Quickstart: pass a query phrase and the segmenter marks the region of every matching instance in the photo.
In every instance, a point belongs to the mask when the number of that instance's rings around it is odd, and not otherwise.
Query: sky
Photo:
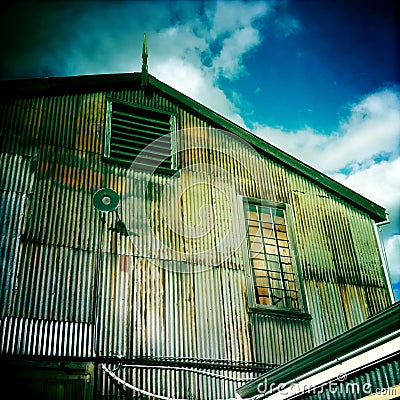
[[[0,5],[0,80],[10,79],[133,72],[140,72],[143,34],[147,36],[149,73],[278,147],[387,209],[391,223],[380,227],[396,299],[400,300],[400,79],[398,8],[395,0],[340,0],[192,1],[16,1]]]

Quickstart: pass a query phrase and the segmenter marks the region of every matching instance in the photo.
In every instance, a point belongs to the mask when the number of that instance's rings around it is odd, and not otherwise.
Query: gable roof
[[[262,139],[219,114],[161,81],[149,74],[148,87],[177,102],[220,127],[235,134],[253,146],[262,154],[282,164],[287,168],[304,176],[328,191],[350,203],[359,209],[365,212],[376,222],[382,222],[386,220],[386,209],[364,197],[312,167]],[[62,94],[70,94],[80,92],[113,89],[122,89],[137,88],[141,83],[141,73],[133,73],[89,75],[62,77],[25,79],[19,80],[0,81],[0,99],[5,99],[22,96]]]

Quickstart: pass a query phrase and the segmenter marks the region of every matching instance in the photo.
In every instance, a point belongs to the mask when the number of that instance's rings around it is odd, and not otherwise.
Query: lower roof
[[[244,399],[250,398],[260,394],[259,389],[260,385],[267,383],[276,387],[281,384],[292,380],[311,372],[324,365],[331,365],[336,361],[343,359],[347,356],[356,354],[358,350],[362,349],[366,346],[373,343],[379,339],[386,338],[394,339],[400,337],[400,300],[379,313],[366,320],[366,321],[292,360],[262,375],[253,381],[237,389],[237,393]],[[397,348],[392,351],[400,350]],[[364,350],[360,353],[363,354]]]

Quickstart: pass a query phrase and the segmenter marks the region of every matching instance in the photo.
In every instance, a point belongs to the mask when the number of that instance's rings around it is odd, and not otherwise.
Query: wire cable
[[[124,367],[139,368],[145,368],[168,369],[192,372],[213,377],[224,380],[240,382],[248,382],[256,379],[258,378],[239,378],[229,377],[225,375],[208,372],[193,368],[182,367],[153,365],[149,366],[149,365],[124,364],[123,364],[120,366]]]
[[[102,368],[110,377],[118,382],[124,386],[129,388],[144,395],[150,396],[156,399],[163,400],[189,400],[187,399],[175,399],[171,397],[167,397],[155,394],[144,390],[130,384],[126,382],[117,376],[103,364],[101,366]]]
[[[145,395],[161,400],[190,400],[188,399],[178,399],[174,397],[167,397],[146,391],[126,382],[122,379],[118,377],[115,373],[110,370],[103,364],[101,364],[102,369],[113,379],[124,386],[129,388],[141,394]],[[180,370],[191,370],[188,368],[178,367],[165,367],[167,368],[172,368]],[[226,399],[215,399],[218,400],[235,400],[235,398],[228,398]],[[148,366],[137,366],[139,367],[148,368]],[[121,366],[125,367],[128,365],[123,365]],[[202,372],[198,371],[191,371],[194,372]],[[133,365],[132,365],[132,367],[138,367]],[[206,373],[207,375],[212,373]],[[211,374],[214,375],[219,375],[217,374]],[[228,378],[227,376],[223,378]]]

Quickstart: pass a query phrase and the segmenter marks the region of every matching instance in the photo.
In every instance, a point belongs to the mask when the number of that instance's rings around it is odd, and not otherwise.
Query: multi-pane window
[[[108,105],[107,122],[107,139],[105,156],[117,162],[126,163],[130,163],[134,162],[139,165],[171,169],[171,136],[174,130],[175,122],[175,118],[168,113],[157,110],[144,107],[140,107],[121,102],[109,101]]]
[[[300,309],[298,288],[292,252],[290,247],[287,222],[285,209],[256,204],[247,203],[246,210],[246,214],[249,244],[249,252],[255,296],[256,304],[294,309]]]

